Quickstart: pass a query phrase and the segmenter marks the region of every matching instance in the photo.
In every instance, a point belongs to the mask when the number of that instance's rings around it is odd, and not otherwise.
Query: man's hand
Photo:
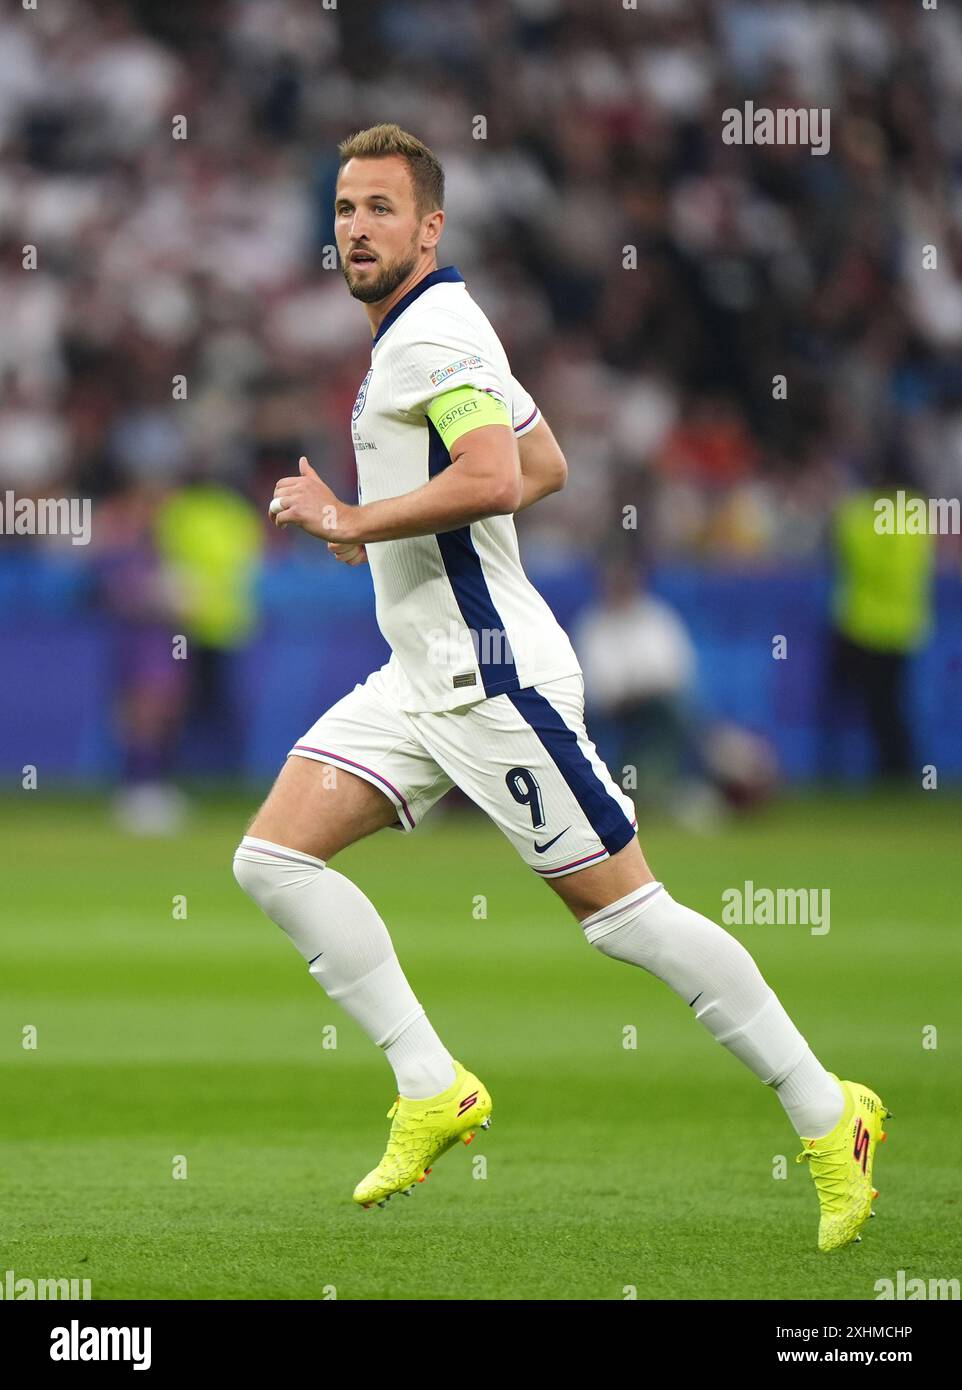
[[[351,524],[357,508],[341,502],[313,469],[306,458],[302,456],[299,461],[300,476],[281,478],[275,486],[274,499],[271,504],[271,513],[277,526],[298,525],[307,533],[325,541],[342,544],[354,542]]]
[[[366,547],[362,544],[328,542],[328,550],[334,555],[337,560],[352,566],[367,562],[367,556]]]

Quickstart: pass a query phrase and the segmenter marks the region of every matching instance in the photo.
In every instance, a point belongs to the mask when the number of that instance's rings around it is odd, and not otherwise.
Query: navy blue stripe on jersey
[[[602,783],[590,761],[580,746],[576,735],[546,697],[533,686],[508,693],[508,698],[534,731],[566,781],[595,833],[611,856],[630,842],[636,833],[623,808]]]
[[[450,282],[463,282],[463,277],[456,266],[448,266],[431,272],[423,278],[394,305],[382,322],[373,340],[372,347],[376,345],[386,332],[410,304],[434,284]]]
[[[504,623],[493,602],[469,525],[435,535],[447,576],[464,621],[472,634],[485,696],[519,690],[520,683]],[[428,478],[436,477],[451,462],[449,453],[432,421],[426,418],[429,440]]]

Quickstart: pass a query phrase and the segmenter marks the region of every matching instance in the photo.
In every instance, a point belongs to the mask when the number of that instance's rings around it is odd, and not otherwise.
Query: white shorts
[[[344,768],[378,787],[397,807],[399,828],[412,832],[434,804],[456,785],[490,817],[534,871],[544,878],[559,877],[603,861],[632,841],[638,828],[634,803],[614,782],[585,730],[583,677],[575,674],[442,712],[404,712],[393,706],[385,692],[381,667],[331,707],[289,752]]]

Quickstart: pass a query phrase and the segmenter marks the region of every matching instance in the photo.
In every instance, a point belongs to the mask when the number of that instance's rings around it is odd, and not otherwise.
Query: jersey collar
[[[372,342],[372,349],[407,307],[425,291],[437,283],[454,282],[463,282],[463,277],[456,266],[447,266],[431,272],[424,277],[396,303],[383,320]]]

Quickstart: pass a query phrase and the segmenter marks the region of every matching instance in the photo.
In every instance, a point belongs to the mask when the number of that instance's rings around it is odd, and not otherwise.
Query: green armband
[[[488,424],[502,424],[510,427],[512,423],[507,407],[499,397],[472,386],[462,386],[446,392],[433,399],[427,408],[427,414],[437,430],[448,451],[460,437],[472,430]]]

